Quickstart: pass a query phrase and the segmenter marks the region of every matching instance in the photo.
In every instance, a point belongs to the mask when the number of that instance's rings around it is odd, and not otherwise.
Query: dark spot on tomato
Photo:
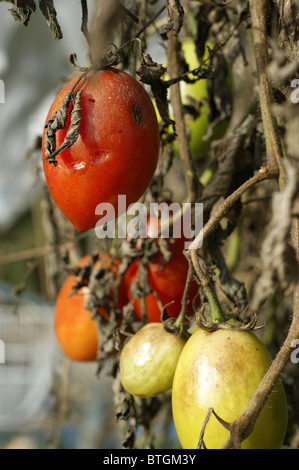
[[[94,103],[95,103],[95,99],[89,98],[88,97],[88,101]]]
[[[107,70],[108,71],[112,72],[113,73],[118,74],[121,72],[119,70],[112,67],[108,67]]]
[[[136,126],[139,126],[142,120],[143,116],[141,108],[136,104],[134,104],[131,110],[132,116],[135,122]]]
[[[116,132],[121,133],[124,131],[120,130]]]

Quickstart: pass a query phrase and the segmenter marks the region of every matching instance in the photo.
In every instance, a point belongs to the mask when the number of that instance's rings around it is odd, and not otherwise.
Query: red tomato
[[[125,72],[112,68],[108,69],[88,74],[86,81],[82,88],[81,104],[82,108],[82,117],[79,136],[75,143],[56,157],[57,165],[52,164],[45,160],[46,156],[44,145],[46,129],[43,136],[43,164],[47,185],[55,203],[80,233],[93,228],[102,216],[94,214],[98,203],[110,203],[117,209],[118,195],[125,195],[127,206],[137,201],[144,192],[151,180],[157,165],[160,144],[158,123],[151,100],[141,84]],[[77,78],[75,78],[60,91],[49,110],[47,121],[52,118],[54,112],[58,110],[66,95],[75,85]],[[56,149],[62,144],[70,124],[69,116],[65,128],[56,132]],[[116,211],[116,217],[122,215]]]
[[[96,359],[98,348],[98,334],[96,321],[92,317],[91,312],[84,307],[86,303],[89,290],[87,286],[83,286],[72,295],[69,295],[79,279],[69,274],[60,290],[56,301],[55,310],[55,319],[54,326],[57,339],[61,348],[68,357],[74,360],[81,361],[91,361]],[[120,262],[119,258],[112,261],[111,257],[105,254],[100,254],[98,262],[94,265],[94,269],[104,264],[106,268],[110,267],[116,275]],[[119,289],[118,296],[118,307],[121,308],[127,303],[127,297],[124,288],[124,286],[121,282]],[[90,256],[85,256],[79,261],[78,266],[84,266],[91,260]],[[100,315],[109,320],[109,314],[103,307],[99,307],[98,311]]]
[[[173,301],[167,308],[167,313],[169,317],[177,318],[181,310],[181,302],[185,286],[188,270],[188,261],[183,253],[185,238],[176,238],[172,240],[167,240],[172,255],[169,261],[165,263],[163,255],[160,251],[152,257],[152,261],[147,264],[148,281],[151,289],[157,293],[163,306]],[[146,296],[147,322],[160,322],[162,313],[155,295],[151,293]],[[128,299],[131,301],[133,297],[131,286],[136,279],[139,269],[140,258],[136,258],[129,267],[124,276],[124,280],[127,291]],[[187,314],[193,315],[194,311],[193,306],[193,301],[198,293],[198,285],[196,281],[192,280],[189,287],[188,296]],[[134,304],[134,310],[138,319],[142,318],[141,299],[135,299]],[[148,228],[148,233],[155,233],[157,226],[157,221],[152,217]],[[139,247],[139,241],[137,240],[136,246]]]

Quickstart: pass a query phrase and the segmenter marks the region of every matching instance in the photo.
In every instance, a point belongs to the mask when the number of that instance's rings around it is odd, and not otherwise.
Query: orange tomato
[[[54,326],[56,337],[61,348],[67,356],[73,360],[82,361],[91,361],[96,360],[98,348],[98,333],[96,320],[92,318],[91,312],[85,308],[86,303],[89,291],[88,284],[81,287],[71,296],[71,292],[79,278],[70,274],[66,279],[60,290],[56,301],[55,310],[55,319]],[[116,277],[118,273],[119,259],[113,259],[107,254],[101,253],[98,260],[95,264],[93,270],[103,264],[107,269],[111,269]],[[119,286],[118,297],[118,308],[122,308],[127,302],[127,300],[122,281]],[[104,307],[99,307],[97,312],[109,321],[109,314]],[[78,266],[84,266],[91,260],[91,256],[85,256],[79,261]],[[109,296],[112,303],[112,291]]]

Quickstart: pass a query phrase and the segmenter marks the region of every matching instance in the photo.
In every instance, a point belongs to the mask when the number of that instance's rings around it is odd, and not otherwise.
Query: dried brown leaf
[[[167,34],[171,31],[173,31],[178,34],[182,28],[184,16],[184,10],[180,3],[180,0],[167,0],[168,14],[168,19],[167,24],[166,24],[162,27],[160,32],[161,36],[165,39],[167,39]]]
[[[72,97],[72,93],[67,93],[60,107],[47,122],[45,126],[46,130],[44,144],[45,148],[46,158],[49,161],[53,160],[54,165],[55,157],[52,156],[56,150],[56,140],[55,136],[56,132],[60,129],[64,129],[65,128],[68,112],[68,107],[71,101]]]
[[[54,39],[58,40],[62,38],[63,37],[61,29],[57,19],[57,15],[53,0],[39,0],[39,7],[46,20]]]
[[[290,293],[298,279],[298,267],[296,257],[293,249],[289,243],[289,236],[292,217],[292,209],[295,198],[298,194],[298,183],[296,169],[288,162],[286,162],[287,182],[284,190],[273,195],[272,208],[273,209],[272,218],[268,226],[267,233],[262,245],[261,254],[262,272],[255,286],[252,300],[250,306],[250,311],[258,311],[261,307],[273,294],[278,289],[286,295]]]
[[[279,14],[278,25],[278,35],[277,42],[280,49],[283,50],[285,57],[291,62],[295,61],[296,62],[298,61],[299,49],[299,31],[298,27],[299,17],[299,4],[298,0],[276,0],[276,2]]]
[[[8,10],[15,20],[24,26],[27,26],[31,17],[31,14],[35,12],[36,8],[36,6],[34,0],[28,0],[26,1],[20,1],[12,2],[15,6],[11,9]]]

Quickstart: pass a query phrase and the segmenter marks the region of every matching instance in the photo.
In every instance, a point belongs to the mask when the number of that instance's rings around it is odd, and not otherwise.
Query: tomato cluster
[[[119,272],[122,260],[100,252],[95,263],[90,256],[82,258],[61,288],[55,305],[55,329],[57,340],[63,352],[70,358],[77,361],[94,361],[98,358],[100,321],[110,322],[112,310],[118,314],[118,329],[122,324],[124,307],[130,304],[140,327],[129,340],[123,342],[119,357],[119,366],[122,386],[128,393],[143,398],[150,398],[171,390],[173,419],[182,448],[196,448],[210,408],[227,423],[239,418],[270,365],[271,359],[265,347],[252,332],[222,329],[211,332],[198,329],[191,333],[187,332],[183,322],[175,322],[182,310],[182,302],[189,265],[184,253],[184,238],[168,238],[166,242],[170,257],[166,260],[157,240],[153,242],[156,248],[147,259],[138,239],[136,244],[138,256],[132,258],[124,271]],[[54,200],[60,209],[79,231],[89,230],[99,222],[95,207],[103,201],[116,207],[119,194],[126,195],[127,205],[137,200],[145,191],[156,169],[159,151],[159,136],[157,119],[150,98],[138,82],[124,72],[109,68],[98,72],[89,73],[80,88],[81,98],[80,104],[82,117],[77,138],[71,146],[62,150],[51,163],[43,145],[43,162],[47,184]],[[277,382],[262,411],[251,434],[241,445],[245,448],[280,448],[286,432],[287,410],[285,393],[281,382]],[[54,135],[56,148],[62,147],[72,126],[71,108],[75,104],[70,100],[67,109],[61,109],[67,92],[74,99],[79,82],[74,78],[57,96],[48,114],[47,122],[62,111],[69,115]],[[207,448],[222,448],[230,434],[214,414],[205,425],[203,440]],[[113,274],[96,307],[96,314],[92,314],[87,302],[91,293],[90,274],[99,269],[101,273],[106,272]],[[184,303],[187,317],[192,316],[199,304],[198,283],[192,278]],[[201,118],[201,125],[208,123],[205,106]],[[146,289],[139,277],[146,273]],[[199,155],[203,149],[198,146],[193,155]],[[164,323],[163,306],[169,319]],[[159,228],[158,218],[153,220],[155,227]],[[44,144],[48,137],[45,129]]]
[[[78,275],[70,274],[65,281],[56,300],[55,319],[55,330],[58,341],[62,349],[72,360],[95,360],[97,356],[98,344],[98,336],[96,319],[91,318],[91,312],[85,308],[89,292],[88,279],[82,284]],[[162,321],[162,307],[166,306],[167,317],[177,318],[182,308],[181,302],[185,286],[188,269],[188,262],[182,251],[184,239],[176,239],[172,241],[167,240],[171,249],[171,258],[166,263],[160,250],[154,254],[147,266],[148,279],[152,292],[144,295],[146,304],[146,323],[156,323]],[[93,270],[100,267],[113,272],[113,277],[118,278],[117,295],[117,306],[113,305],[113,292],[108,292],[108,308],[117,308],[119,313],[128,302],[133,302],[133,313],[137,320],[142,320],[141,306],[141,298],[134,298],[132,286],[138,273],[140,258],[136,258],[130,263],[123,276],[119,276],[119,267],[121,262],[120,258],[112,258],[104,253],[99,253],[96,263],[92,265]],[[198,300],[198,284],[194,280],[190,284],[187,309],[187,313],[191,314],[193,302]],[[109,322],[109,312],[105,308],[107,301],[104,305],[99,305],[98,313]],[[78,268],[86,267],[91,261],[91,256],[84,256],[77,264]],[[175,302],[169,306],[166,305],[171,301]],[[160,296],[160,302],[158,302],[156,295]],[[79,288],[75,288],[79,281]],[[158,243],[155,238],[154,242]]]
[[[130,393],[140,397],[147,398],[172,389],[172,406],[173,418],[178,437],[183,448],[195,449],[199,446],[202,430],[204,446],[211,449],[221,449],[229,438],[229,432],[215,415],[230,424],[240,416],[249,402],[271,363],[270,355],[261,341],[250,331],[219,329],[212,332],[196,329],[188,340],[166,331],[162,325],[149,324],[144,327],[127,342],[122,350],[120,358],[120,370],[123,387]],[[281,447],[285,438],[287,423],[287,402],[282,382],[278,380],[257,420],[253,431],[242,443],[243,449],[276,449]],[[205,426],[209,410],[213,410],[217,415],[212,414]]]

